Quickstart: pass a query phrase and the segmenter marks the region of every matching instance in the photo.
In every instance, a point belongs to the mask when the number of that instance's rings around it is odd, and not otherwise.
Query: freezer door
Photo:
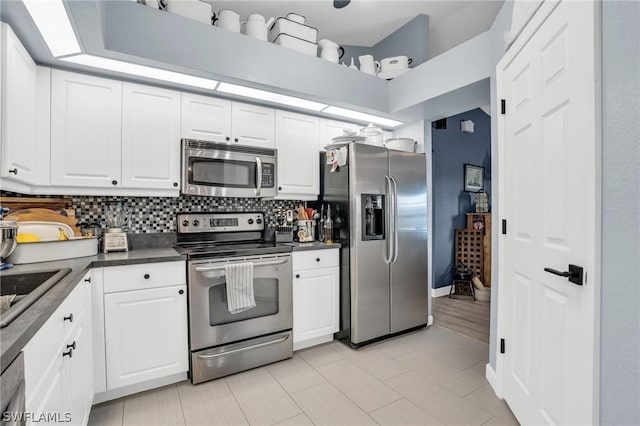
[[[395,198],[397,202],[397,226],[393,227],[397,233],[394,254],[394,261],[391,265],[391,332],[394,333],[426,324],[428,316],[427,251],[427,204],[426,181],[426,160],[424,155],[389,150],[389,158],[390,174],[395,182]]]
[[[387,186],[385,178],[388,171],[388,155],[386,149],[360,144],[351,144],[349,152],[350,174],[349,179],[351,246],[350,256],[351,260],[351,342],[357,344],[389,334],[390,330],[390,322],[389,265],[384,262],[387,254],[388,232],[383,232],[384,239],[363,239],[361,222],[362,214],[362,194],[384,194],[384,203],[388,205]]]

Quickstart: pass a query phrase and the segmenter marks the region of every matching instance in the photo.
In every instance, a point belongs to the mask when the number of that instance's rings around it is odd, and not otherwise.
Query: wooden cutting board
[[[80,228],[77,226],[78,220],[74,218],[64,215],[59,211],[41,208],[34,208],[30,209],[17,210],[5,215],[4,220],[15,220],[18,222],[32,221],[64,223],[71,227],[75,236],[81,236]]]
[[[72,200],[69,198],[50,198],[28,197],[0,197],[0,205],[11,210],[11,211],[15,210],[37,208],[43,208],[57,210],[70,209],[72,206]]]

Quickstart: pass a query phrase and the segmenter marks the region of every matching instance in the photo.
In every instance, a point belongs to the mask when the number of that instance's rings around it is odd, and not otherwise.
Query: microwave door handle
[[[261,262],[254,263],[254,267],[269,266],[274,265],[278,265],[286,263],[289,259],[283,259],[281,260]],[[196,266],[195,271],[200,272],[205,272],[217,270],[221,270],[225,269],[225,265],[218,265],[220,266],[201,267],[197,267]]]
[[[256,157],[256,162],[257,168],[256,175],[256,196],[260,196],[261,191],[262,187],[262,163],[259,157]]]

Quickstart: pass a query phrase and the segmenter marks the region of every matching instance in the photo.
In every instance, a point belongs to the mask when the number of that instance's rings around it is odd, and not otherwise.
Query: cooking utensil
[[[63,223],[71,227],[75,236],[81,236],[80,230],[77,226],[77,218],[72,218],[67,216],[64,210],[59,211],[41,208],[32,208],[28,209],[17,210],[10,213],[5,216],[5,220],[14,220],[17,222],[50,222]]]
[[[84,224],[79,224],[80,229],[83,236],[90,234],[93,236],[97,237],[101,237],[104,231],[101,225],[97,223],[82,223]]]
[[[226,9],[220,11],[217,16],[217,18],[215,14],[213,18],[214,25],[220,28],[224,29],[228,31],[239,33],[241,28],[240,15],[232,10]]]
[[[294,13],[288,13],[286,16],[286,18],[297,23],[301,24],[305,24],[306,20],[306,18],[305,16]]]
[[[286,34],[301,39],[310,43],[316,43],[318,30],[316,28],[282,17],[278,17],[269,30],[269,40],[273,41],[281,34]]]
[[[336,43],[327,39],[323,39],[318,41],[318,45],[321,49],[320,57],[335,63],[338,63],[340,59],[341,59],[345,52],[343,48]],[[353,57],[352,59],[352,65],[353,63]]]
[[[60,230],[61,228],[68,239],[74,236],[74,232],[71,227],[66,224],[57,222],[27,221],[23,221],[18,223],[17,235],[26,234],[33,234],[40,238],[40,241],[58,241],[60,238]]]
[[[378,146],[382,147],[384,145],[382,129],[370,123],[367,127],[360,129],[360,133],[366,138],[366,143],[370,145]]]
[[[6,220],[2,220],[0,223],[0,258],[2,261],[8,257],[12,253],[16,246],[17,226],[15,221]]]
[[[407,69],[412,62],[412,59],[405,56],[397,56],[385,58],[380,61],[380,65],[381,67],[380,71],[385,72],[391,71],[402,70]]]
[[[384,145],[389,149],[404,151],[409,152],[415,152],[415,150],[417,143],[415,140],[408,138],[393,138],[385,141]]]
[[[317,56],[317,45],[290,35],[282,33],[277,36],[277,38],[272,42],[275,44],[294,50],[313,56]]]
[[[376,75],[379,71],[381,66],[379,61],[375,61],[373,55],[363,55],[358,57],[360,65],[359,70],[365,73],[372,75]]]
[[[265,18],[259,14],[255,13],[248,16],[247,21],[243,23],[245,26],[244,33],[249,36],[260,40],[267,41],[268,37],[268,27],[272,25],[276,18],[271,17],[265,23]]]

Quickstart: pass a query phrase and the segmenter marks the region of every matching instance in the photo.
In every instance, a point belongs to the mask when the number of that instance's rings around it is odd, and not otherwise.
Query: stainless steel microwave
[[[276,196],[276,172],[277,150],[239,145],[233,145],[188,139],[182,139],[182,187],[180,191],[184,194],[206,196],[263,198]]]

